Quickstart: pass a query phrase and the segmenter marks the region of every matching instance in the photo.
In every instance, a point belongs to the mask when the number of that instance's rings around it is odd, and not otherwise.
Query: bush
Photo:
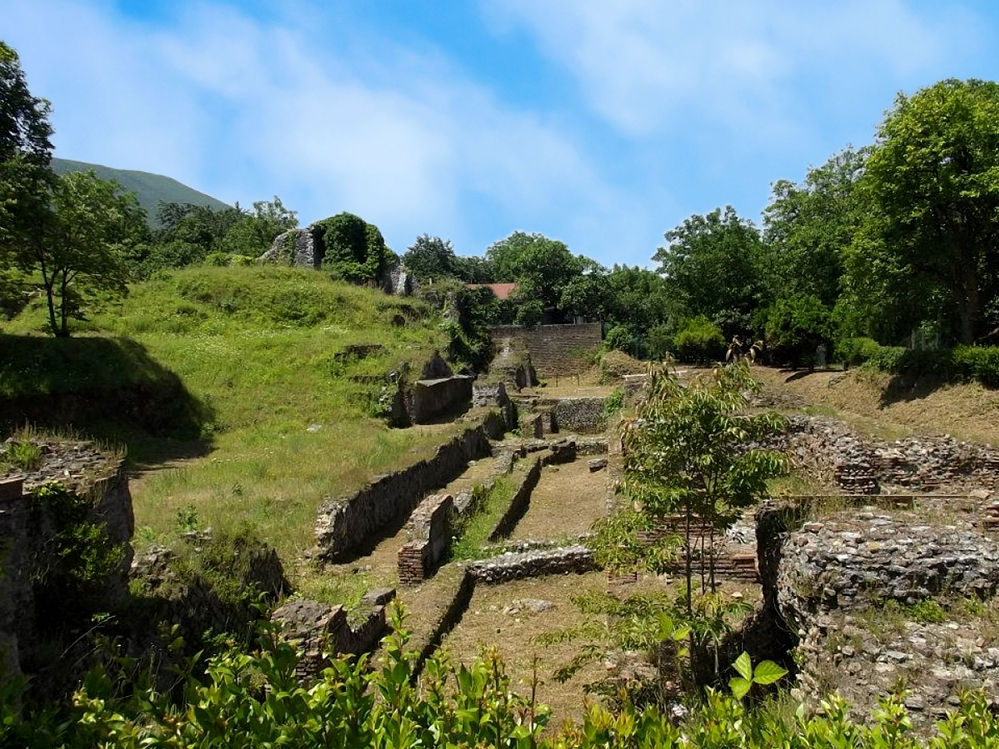
[[[388,263],[390,253],[378,228],[355,215],[345,212],[317,222],[313,225],[318,232],[324,249],[323,266],[331,271],[335,277],[353,283],[364,283],[377,280]]]
[[[630,353],[634,350],[635,340],[630,331],[624,325],[617,325],[609,330],[603,342],[605,349]]]
[[[699,362],[720,359],[723,354],[725,344],[722,331],[706,317],[702,315],[689,320],[675,336],[674,341],[678,358],[682,361],[695,361]]]
[[[814,366],[816,349],[830,338],[830,311],[815,295],[795,295],[777,300],[767,315],[766,330],[766,342],[776,361],[794,366],[806,365],[810,367]]]
[[[877,354],[881,347],[875,340],[865,337],[853,337],[840,340],[836,345],[834,353],[836,359],[840,360],[847,366],[857,366],[864,363]]]
[[[999,388],[999,347],[957,346],[951,353],[952,362],[956,376],[969,381],[976,381],[989,388]]]

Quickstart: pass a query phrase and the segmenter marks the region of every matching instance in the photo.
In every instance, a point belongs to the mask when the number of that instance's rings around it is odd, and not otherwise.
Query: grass
[[[520,465],[511,476],[498,477],[488,490],[478,486],[473,491],[481,492],[483,496],[479,500],[476,511],[469,517],[456,542],[452,544],[450,555],[452,559],[463,560],[479,558],[495,526],[509,507],[519,481],[514,476],[522,477],[525,467]]]
[[[96,399],[106,413],[75,427],[126,443],[136,477],[132,482],[138,545],[174,542],[181,531],[194,527],[233,528],[247,525],[277,549],[293,577],[296,557],[312,544],[315,510],[323,499],[353,491],[374,476],[428,456],[457,426],[390,429],[382,419],[384,374],[418,366],[446,342],[436,313],[421,303],[334,281],[312,270],[264,267],[192,268],[163,274],[131,288],[128,296],[78,324],[70,340],[44,338],[44,310],[33,304],[7,327],[0,356],[0,397],[41,403],[54,394]],[[146,393],[150,407],[135,410],[148,416],[163,410],[169,427],[172,403],[186,399],[187,432],[179,436],[134,418],[116,405],[137,393]],[[342,355],[351,346],[375,344],[363,358]]]

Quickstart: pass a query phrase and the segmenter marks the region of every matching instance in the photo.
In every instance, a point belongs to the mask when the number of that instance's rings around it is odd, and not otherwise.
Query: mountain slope
[[[126,190],[135,192],[139,202],[147,212],[149,222],[152,227],[159,226],[158,215],[160,202],[190,203],[196,205],[203,205],[218,210],[229,206],[221,201],[187,186],[170,177],[139,171],[117,169],[101,165],[65,159],[53,158],[51,164],[54,171],[59,175],[69,172],[93,170],[100,178],[117,181]]]

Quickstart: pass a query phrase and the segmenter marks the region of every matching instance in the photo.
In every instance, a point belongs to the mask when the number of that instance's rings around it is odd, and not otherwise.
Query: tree
[[[50,329],[54,336],[69,336],[68,318],[81,318],[81,304],[87,297],[120,295],[126,291],[127,271],[123,258],[123,248],[145,239],[148,232],[144,213],[133,193],[121,193],[118,183],[100,179],[92,172],[71,172],[57,179],[51,198],[52,210],[29,244],[34,264],[40,274],[48,306]]]
[[[49,196],[55,177],[50,168],[52,130],[48,120],[51,108],[46,100],[31,96],[16,51],[0,41],[0,304],[12,311],[19,307],[20,291],[24,278],[20,272],[30,266],[30,258],[25,253],[26,245],[49,211]]]
[[[814,367],[816,350],[819,345],[828,345],[831,339],[831,312],[816,295],[794,294],[778,299],[768,312],[766,326],[766,342],[772,359],[779,363],[787,363],[794,367],[807,364],[810,369]]]
[[[926,300],[939,292],[945,299],[946,323],[961,342],[971,343],[999,319],[987,319],[986,312],[991,302],[994,316],[999,314],[994,301],[999,293],[999,84],[974,80],[962,81],[949,79],[919,91],[910,97],[900,93],[879,129],[877,141],[869,157],[861,184],[872,204],[865,229],[851,256],[852,285],[859,290],[882,288],[909,324],[917,324],[927,309]]]
[[[518,288],[516,296],[523,301],[538,301],[546,308],[559,310],[562,291],[572,280],[582,274],[586,263],[586,259],[574,256],[563,242],[550,239],[540,234],[528,234],[518,231],[488,247],[485,258],[494,266],[496,278],[502,282],[517,282]]]
[[[777,452],[747,448],[748,443],[757,441],[785,426],[782,418],[772,412],[749,414],[747,392],[758,388],[744,362],[714,369],[684,385],[666,367],[652,371],[645,401],[632,428],[625,433],[624,489],[629,497],[641,504],[643,514],[660,520],[679,512],[683,516],[687,614],[692,616],[695,545],[700,542],[701,593],[715,589],[713,545],[715,534],[730,526],[742,510],[765,494],[767,480],[786,471],[786,458]],[[710,532],[707,539],[692,532],[697,519],[707,522]]]
[[[763,245],[757,230],[751,222],[740,218],[730,206],[723,211],[719,208],[705,215],[694,215],[666,234],[667,245],[658,249],[653,257],[672,292],[678,296],[689,315],[705,315],[713,320],[726,322],[725,335],[746,334],[752,310],[762,302],[765,295],[762,266]]]
[[[773,184],[770,203],[764,213],[764,238],[771,260],[767,281],[772,295],[807,294],[815,295],[829,308],[835,304],[840,294],[845,255],[852,242],[864,212],[857,185],[862,174],[869,149],[856,150],[848,147],[819,167],[809,170],[802,184],[795,184],[787,180],[779,180]]]
[[[217,251],[235,255],[240,255],[257,258],[269,248],[276,236],[286,231],[298,227],[297,212],[286,209],[278,196],[274,196],[274,201],[256,201],[253,205],[253,212],[240,218],[230,226],[217,245]]]
[[[438,279],[444,277],[459,276],[458,259],[449,240],[443,240],[439,237],[431,237],[425,233],[416,239],[413,245],[409,246],[402,260],[407,269],[420,279]]]

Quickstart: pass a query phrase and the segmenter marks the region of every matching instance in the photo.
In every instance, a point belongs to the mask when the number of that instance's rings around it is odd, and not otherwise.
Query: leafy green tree
[[[468,283],[497,283],[495,269],[492,264],[487,258],[479,256],[455,256],[455,276]]]
[[[161,203],[159,210],[160,227],[156,232],[154,238],[156,244],[167,244],[173,242],[181,242],[199,247],[198,261],[212,252],[222,251],[221,243],[231,229],[248,216],[247,212],[237,206],[218,210],[206,206],[177,203]]]
[[[269,249],[275,237],[288,230],[296,228],[298,224],[296,212],[285,208],[279,197],[275,195],[273,201],[254,201],[252,212],[244,216],[231,225],[216,246],[218,251],[230,254],[257,258]]]
[[[58,179],[51,197],[53,210],[28,246],[31,257],[41,277],[48,308],[50,329],[54,336],[69,336],[68,318],[82,318],[82,303],[89,298],[115,296],[125,293],[128,274],[124,259],[124,248],[146,240],[148,235],[145,214],[133,193],[122,193],[117,183],[100,179],[92,171],[68,173]]]
[[[437,279],[445,277],[460,276],[458,259],[449,240],[443,240],[439,237],[431,237],[425,233],[416,239],[413,245],[409,246],[406,253],[402,257],[402,261],[408,270],[420,279]]]
[[[756,228],[750,221],[741,219],[729,205],[724,211],[717,209],[705,215],[693,215],[677,227],[665,234],[666,245],[658,249],[652,259],[660,264],[659,270],[672,293],[678,296],[688,315],[704,315],[710,318],[737,322],[723,330],[724,335],[745,334],[750,313],[765,299],[763,260],[763,244]]]
[[[764,238],[771,261],[768,265],[767,281],[773,296],[797,294],[815,295],[830,309],[836,302],[841,290],[841,277],[844,271],[844,257],[853,240],[864,213],[864,205],[857,187],[869,150],[849,147],[832,157],[823,165],[809,170],[802,185],[781,179],[773,184],[770,203],[764,213]]]
[[[563,289],[575,278],[581,275],[587,264],[583,258],[574,256],[563,242],[550,239],[540,234],[528,234],[518,231],[488,247],[485,258],[495,267],[495,277],[502,282],[516,282],[518,286],[517,297],[524,301],[538,301],[546,308],[559,309]]]
[[[645,401],[639,409],[635,427],[626,432],[623,487],[628,496],[641,504],[643,513],[656,519],[680,513],[684,520],[684,552],[687,614],[692,616],[695,546],[698,541],[692,530],[698,518],[708,523],[710,530],[709,538],[700,537],[701,593],[715,589],[713,544],[715,533],[723,531],[735,521],[742,510],[766,494],[766,480],[786,472],[786,459],[778,452],[746,448],[748,442],[757,441],[785,426],[782,418],[773,412],[749,414],[747,393],[759,388],[744,362],[714,369],[684,385],[666,367],[652,371]]]
[[[864,229],[853,250],[850,265],[851,283],[860,299],[878,293],[889,302],[880,309],[912,327],[927,318],[928,300],[942,299],[947,324],[960,342],[971,343],[999,321],[986,316],[999,290],[999,83],[948,79],[908,96],[900,94],[881,125],[861,183],[871,206]]]
[[[796,367],[806,363],[810,368],[814,367],[816,350],[819,345],[829,345],[832,337],[831,312],[817,296],[799,294],[780,298],[769,310],[766,326],[766,344],[773,360]]]
[[[31,239],[50,212],[49,197],[55,178],[50,168],[52,146],[50,140],[52,130],[49,123],[50,105],[46,100],[31,96],[16,51],[0,40],[0,306],[13,313],[26,298],[23,291],[26,287],[24,271],[31,266],[31,259],[25,250]]]

